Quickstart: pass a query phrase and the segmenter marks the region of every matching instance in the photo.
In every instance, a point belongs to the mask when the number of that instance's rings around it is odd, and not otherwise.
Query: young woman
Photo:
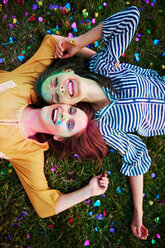
[[[148,231],[142,223],[143,213],[142,207],[143,195],[143,174],[147,172],[150,166],[151,162],[146,146],[138,136],[132,133],[136,132],[144,136],[160,135],[165,133],[165,116],[164,105],[165,81],[155,71],[124,63],[119,65],[118,60],[129,44],[134,34],[138,24],[140,14],[137,8],[133,6],[110,17],[93,29],[86,33],[74,39],[64,38],[58,43],[55,55],[55,57],[64,58],[72,56],[85,46],[101,38],[101,36],[106,45],[102,49],[89,60],[89,68],[81,67],[81,63],[74,58],[65,61],[64,59],[57,63],[37,80],[35,88],[38,94],[41,98],[49,103],[58,102],[73,104],[80,102],[90,102],[96,112],[95,116],[95,120],[107,145],[111,146],[120,152],[122,156],[122,164],[121,172],[129,177],[133,197],[134,207],[134,211],[131,226],[134,235],[142,239],[147,239]]]
[[[63,157],[72,152],[78,152],[81,156],[81,148],[88,146],[89,150],[82,149],[83,156],[88,158],[93,156],[95,157],[97,152],[102,158],[106,153],[106,146],[102,137],[99,142],[94,140],[94,134],[101,135],[94,122],[90,121],[85,113],[81,110],[77,108],[63,104],[57,104],[46,106],[42,108],[37,108],[28,104],[37,103],[36,98],[33,90],[33,86],[36,79],[40,74],[52,61],[54,56],[56,41],[53,37],[46,37],[40,48],[32,58],[24,64],[11,72],[4,71],[0,71],[0,158],[6,159],[10,161],[16,171],[25,190],[33,206],[40,217],[48,217],[65,210],[90,197],[104,193],[108,186],[108,180],[106,176],[100,175],[92,178],[87,186],[72,193],[64,194],[55,189],[50,189],[44,174],[44,153],[49,147],[48,143],[53,146],[54,151],[62,153]],[[95,154],[93,151],[93,144],[94,148]],[[59,142],[65,140],[65,142]]]

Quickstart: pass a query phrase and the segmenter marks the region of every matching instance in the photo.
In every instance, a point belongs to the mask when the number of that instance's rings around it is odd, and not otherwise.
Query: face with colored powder
[[[86,114],[81,110],[72,106],[64,104],[54,104],[42,108],[40,114],[40,121],[45,131],[43,132],[54,135],[54,139],[59,140],[59,138],[71,137],[72,136],[86,129],[88,122],[88,118]]]
[[[63,103],[73,105],[78,102],[82,100],[82,92],[83,94],[82,88],[83,90],[82,83],[82,78],[75,74],[73,70],[68,69],[59,73],[52,75],[45,80],[44,81],[41,87],[41,93],[44,100],[49,103]]]

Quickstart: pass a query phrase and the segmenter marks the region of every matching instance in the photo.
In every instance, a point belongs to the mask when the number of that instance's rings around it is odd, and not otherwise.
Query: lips
[[[69,81],[67,85],[67,91],[69,96],[72,97],[74,96],[74,89],[73,82],[71,81]]]
[[[56,107],[52,112],[52,120],[54,124],[56,124],[58,117],[58,109]]]

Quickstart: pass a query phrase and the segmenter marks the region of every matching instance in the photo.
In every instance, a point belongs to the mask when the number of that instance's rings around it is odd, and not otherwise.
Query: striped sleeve
[[[102,38],[104,42],[107,46],[108,51],[112,56],[117,61],[119,57],[123,54],[126,49],[131,41],[133,36],[134,35],[139,21],[140,15],[139,11],[136,6],[131,6],[133,7],[128,8],[109,17],[105,19],[103,26],[103,29]]]
[[[89,70],[94,71],[103,75],[108,76],[107,73],[111,67],[111,73],[113,69],[118,70],[118,68],[115,69],[115,65],[119,58],[124,52],[128,46],[136,30],[138,23],[140,15],[139,10],[134,6],[127,8],[127,9],[117,13],[105,19],[104,24],[103,22],[102,38],[106,46],[104,47],[98,52],[90,59],[90,63]]]
[[[148,151],[146,146],[142,140],[137,136],[133,134],[114,131],[112,134],[104,135],[103,136],[103,137],[106,142],[106,144],[110,146],[119,151],[122,156],[122,167],[120,171],[123,174],[127,176],[133,176],[142,175],[146,173],[149,169],[151,164],[151,160],[148,154]]]

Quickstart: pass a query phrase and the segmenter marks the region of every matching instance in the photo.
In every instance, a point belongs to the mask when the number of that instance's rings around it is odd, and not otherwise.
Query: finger
[[[132,225],[131,228],[134,235],[134,236],[138,237],[137,230],[135,225]]]
[[[103,176],[100,180],[104,181],[105,182],[109,183],[109,179],[104,177]]]
[[[109,180],[108,177],[103,177],[100,179],[105,180]]]
[[[60,58],[63,56],[63,53],[58,52],[57,51],[55,55]]]
[[[146,240],[147,239],[147,235],[145,234],[141,231],[141,234],[140,239]]]
[[[99,185],[102,187],[108,187],[108,185],[109,184],[105,183],[100,182]]]
[[[59,58],[61,55],[60,54],[56,52],[55,54],[55,58]]]
[[[134,226],[131,226],[132,232],[134,235],[135,236],[140,239],[142,240],[147,238],[141,235],[140,236],[138,235],[136,226],[132,225]]]
[[[108,181],[101,181],[103,180],[99,181],[100,184],[108,185]]]
[[[136,227],[137,234],[140,238],[141,234],[141,228],[140,227]]]
[[[60,55],[57,48],[55,54],[57,57]]]
[[[146,232],[141,229],[141,236],[146,237],[147,237],[147,236]]]
[[[149,235],[148,230],[142,223],[142,225],[141,230],[144,234],[148,236]]]
[[[135,226],[131,226],[132,232],[134,235],[135,236],[137,236],[136,227]]]
[[[56,51],[57,53],[62,55],[63,53],[63,49],[62,51],[58,45],[56,48]]]
[[[102,173],[101,173],[95,177],[98,179],[101,179],[102,177]]]
[[[147,232],[143,229],[141,229],[141,236],[146,237],[148,236]]]
[[[107,188],[107,185],[103,184],[101,184],[98,186],[105,188]]]
[[[58,45],[62,52],[63,50],[64,52],[63,44],[64,40],[63,40],[59,42]]]

